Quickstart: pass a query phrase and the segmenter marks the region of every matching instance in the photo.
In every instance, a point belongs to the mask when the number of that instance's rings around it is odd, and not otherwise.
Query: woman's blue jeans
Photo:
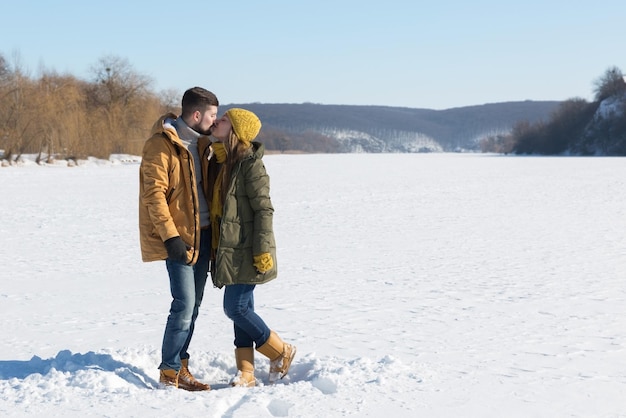
[[[251,347],[255,344],[257,348],[264,344],[270,336],[270,329],[265,323],[254,311],[254,298],[253,293],[255,285],[236,284],[225,286],[223,305],[225,314],[234,322],[234,344],[236,348]]]
[[[189,355],[187,351],[194,332],[195,323],[203,297],[208,274],[211,244],[211,237],[210,230],[201,230],[200,254],[197,263],[193,266],[166,259],[166,265],[169,275],[171,294],[173,298],[164,333],[162,348],[162,361],[158,369],[173,369],[177,371],[181,369],[181,359],[188,359]]]

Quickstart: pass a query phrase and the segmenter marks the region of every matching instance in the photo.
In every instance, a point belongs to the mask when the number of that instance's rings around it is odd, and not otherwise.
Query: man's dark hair
[[[184,92],[182,100],[182,115],[184,116],[189,115],[196,111],[204,112],[208,106],[219,106],[219,102],[215,94],[201,87],[193,87]]]

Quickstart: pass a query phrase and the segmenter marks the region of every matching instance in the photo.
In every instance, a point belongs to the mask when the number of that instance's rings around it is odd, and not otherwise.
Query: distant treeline
[[[0,159],[16,160],[23,153],[35,153],[45,159],[52,158],[72,159],[90,157],[107,158],[113,153],[140,154],[144,142],[152,125],[163,112],[177,108],[166,92],[159,96],[150,90],[151,80],[135,72],[126,60],[115,57],[104,57],[92,68],[93,78],[90,82],[81,80],[71,75],[58,74],[53,71],[45,71],[37,78],[29,77],[19,65],[12,65],[0,54],[0,149],[4,151]]]
[[[588,103],[581,99],[572,99],[565,102],[514,102],[473,106],[443,110],[400,108],[396,107],[304,104],[242,104],[259,114],[264,124],[259,137],[269,151],[331,153],[348,151],[355,142],[363,152],[377,152],[411,150],[402,141],[432,140],[444,151],[476,151],[529,154],[557,154],[561,153],[615,155],[625,155],[626,122],[624,118],[624,81],[620,70],[612,67],[596,83],[596,102]],[[91,80],[82,80],[70,75],[43,70],[36,78],[31,76],[18,64],[9,63],[0,53],[0,160],[16,161],[23,154],[37,154],[43,163],[54,157],[60,159],[106,158],[115,153],[139,155],[154,122],[166,112],[179,113],[181,92],[170,91],[153,92],[150,78],[135,71],[126,59],[113,56],[102,57],[91,69]],[[620,98],[612,108],[613,116],[598,119],[598,110],[607,98]]]
[[[622,71],[616,67],[610,67],[594,83],[595,101],[589,102],[580,98],[575,98],[562,102],[546,121],[541,121],[533,124],[526,121],[519,121],[508,134],[489,136],[480,141],[481,151],[504,153],[547,155],[577,155],[626,156],[626,84]]]

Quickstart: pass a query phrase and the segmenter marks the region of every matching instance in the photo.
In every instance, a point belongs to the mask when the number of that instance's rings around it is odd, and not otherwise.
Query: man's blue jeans
[[[197,263],[192,266],[167,259],[166,264],[169,275],[171,294],[173,298],[164,333],[162,348],[162,361],[158,369],[173,369],[177,371],[181,369],[181,359],[188,359],[189,355],[187,351],[194,332],[195,323],[203,297],[208,273],[211,244],[211,237],[210,230],[201,230],[200,254]]]
[[[225,286],[223,305],[225,314],[233,321],[235,338],[234,341],[235,348],[252,347],[254,342],[257,348],[265,343],[270,335],[270,329],[265,323],[254,311],[254,298],[253,293],[255,285],[234,284]]]

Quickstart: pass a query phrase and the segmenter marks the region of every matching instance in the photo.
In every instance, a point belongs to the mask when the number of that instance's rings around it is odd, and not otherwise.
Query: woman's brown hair
[[[230,185],[231,176],[233,167],[242,160],[246,152],[251,146],[251,144],[240,141],[232,128],[226,142],[224,140],[224,147],[226,151],[226,159],[223,165],[223,173],[220,197],[221,202],[224,204],[227,192]]]

